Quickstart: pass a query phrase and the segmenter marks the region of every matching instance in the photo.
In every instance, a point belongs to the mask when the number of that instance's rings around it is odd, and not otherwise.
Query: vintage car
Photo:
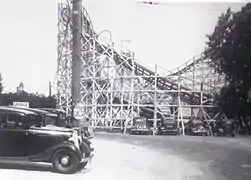
[[[157,134],[160,135],[178,135],[178,131],[177,122],[173,119],[163,119],[163,121],[161,121],[158,125],[158,129]]]
[[[197,119],[191,119],[187,124],[187,126],[185,126],[185,134],[189,135],[202,136],[207,136],[209,133],[205,125],[204,121]]]
[[[52,163],[54,170],[60,173],[73,173],[86,166],[87,164],[94,156],[90,141],[79,134],[77,130],[53,126],[55,128],[41,126],[41,119],[39,119],[36,113],[32,111],[10,107],[0,106],[0,163],[11,162],[39,162]]]
[[[43,126],[52,125],[56,125],[57,123],[57,116],[58,118],[57,114],[42,110],[33,108],[19,107],[12,107],[15,108],[22,110],[26,110],[34,112],[37,116],[37,118],[41,120],[41,125]]]
[[[69,123],[66,118],[66,114],[62,114],[62,111],[53,109],[52,110],[39,108],[40,109],[33,108],[15,107],[15,108],[27,110],[31,111],[37,114],[38,118],[40,118],[42,123],[42,126],[50,126],[52,129],[54,125],[55,126],[69,128],[75,129],[75,130],[79,131],[79,133],[83,135],[87,138],[93,138],[93,136],[92,129],[88,128],[89,129],[83,129],[78,126],[77,119],[74,119],[75,123]],[[59,114],[59,113],[56,112],[60,112],[60,117]],[[73,124],[75,125],[72,125]]]
[[[219,136],[230,136],[235,137],[235,124],[234,119],[222,119],[222,120],[215,122],[213,128],[212,126],[212,131],[214,135]]]
[[[14,108],[26,110],[31,111],[37,114],[37,118],[40,118],[42,123],[42,126],[55,125],[55,126],[64,127],[70,127],[72,126],[67,126],[67,121],[63,119],[63,121],[58,115],[58,114],[52,111],[48,111],[46,110],[33,108],[21,107],[12,107]]]
[[[136,117],[132,120],[132,124],[130,128],[128,130],[130,135],[131,134],[151,134],[151,130],[150,129],[147,125],[147,119],[145,118],[140,117]]]

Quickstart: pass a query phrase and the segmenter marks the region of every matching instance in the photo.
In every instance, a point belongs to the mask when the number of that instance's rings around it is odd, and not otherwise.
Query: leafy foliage
[[[1,73],[0,75],[0,94],[2,94],[3,90],[3,83],[2,85],[3,78]]]
[[[50,103],[50,97],[47,97],[43,95],[36,94],[24,92],[20,93],[8,93],[2,94],[1,101],[1,105],[11,105],[16,101],[25,102],[29,102],[31,108],[50,108],[48,107],[56,108],[56,97],[54,96],[52,96],[51,101]]]
[[[206,56],[212,60],[212,66],[215,67],[218,72],[226,74],[227,80],[237,85],[245,83],[249,88],[251,85],[250,76],[251,78],[251,50],[250,52],[251,44],[251,25],[250,27],[251,19],[251,4],[247,4],[240,12],[233,13],[229,8],[226,13],[220,16],[217,24],[213,33],[207,36],[209,41],[208,40],[207,45]]]
[[[206,57],[212,60],[210,65],[216,69],[220,73],[225,73],[228,85],[222,88],[221,93],[218,98],[219,105],[220,105],[227,116],[236,117],[236,116],[246,122],[251,116],[251,98],[250,94],[251,86],[251,21],[251,4],[246,4],[240,11],[235,13],[228,9],[226,13],[223,14],[219,17],[218,22],[212,34],[207,36],[208,38],[207,47],[205,53]]]

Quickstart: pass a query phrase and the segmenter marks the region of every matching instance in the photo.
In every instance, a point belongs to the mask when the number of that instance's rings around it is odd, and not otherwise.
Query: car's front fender
[[[81,153],[78,147],[76,147],[73,143],[66,141],[61,143],[57,145],[56,144],[53,148],[53,151],[51,152],[54,152],[60,149],[68,149],[72,151],[81,159],[82,157]]]
[[[65,141],[50,148],[44,152],[38,154],[31,157],[30,156],[30,161],[38,161],[51,162],[52,159],[54,154],[57,150],[64,149],[70,150],[74,152],[78,157],[80,159],[82,159],[82,156],[79,148],[76,147],[73,143],[66,141]]]

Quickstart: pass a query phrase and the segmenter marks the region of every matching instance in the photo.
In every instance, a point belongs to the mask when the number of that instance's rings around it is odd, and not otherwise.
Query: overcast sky
[[[163,5],[147,5],[139,3],[135,0],[83,0],[83,4],[90,16],[96,32],[106,29],[112,31],[112,38],[119,44],[121,40],[130,39],[131,43],[127,44],[136,54],[140,61],[147,62],[154,62],[162,66],[167,69],[172,69],[180,65],[202,51],[205,46],[205,35],[212,32],[217,21],[218,16],[230,6],[235,10],[239,10],[242,4],[199,3],[182,3],[176,4],[170,3]],[[0,33],[0,49],[1,47],[0,71],[3,75],[4,81],[5,91],[15,91],[20,81],[23,81],[25,90],[29,92],[40,92],[48,94],[48,82],[53,80],[56,72],[57,48],[57,4],[58,0],[13,0],[1,2],[0,11],[0,20],[1,24]]]

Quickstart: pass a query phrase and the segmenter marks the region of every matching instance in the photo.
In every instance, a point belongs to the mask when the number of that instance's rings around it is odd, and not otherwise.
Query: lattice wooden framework
[[[140,112],[153,111],[153,119],[155,127],[160,114],[166,116],[175,116],[178,120],[183,122],[184,116],[191,116],[195,114],[199,115],[210,123],[220,114],[215,112],[215,107],[212,102],[213,92],[220,88],[219,82],[223,82],[224,78],[213,72],[213,69],[209,67],[206,59],[201,55],[188,62],[177,70],[172,72],[164,71],[156,65],[151,68],[147,68],[138,63],[134,57],[134,53],[125,50],[111,40],[102,37],[102,32],[98,34],[94,32],[93,26],[86,10],[83,7],[82,52],[82,74],[80,82],[81,86],[81,97],[76,111],[82,115],[86,115],[91,118],[94,126],[115,126],[122,125],[129,122],[135,117],[140,115]],[[58,25],[59,32],[58,37],[58,69],[57,73],[58,99],[58,107],[70,113],[71,89],[71,59],[72,39],[71,16],[71,2],[67,3],[60,3],[58,11],[59,20]],[[199,110],[202,113],[194,113]]]

